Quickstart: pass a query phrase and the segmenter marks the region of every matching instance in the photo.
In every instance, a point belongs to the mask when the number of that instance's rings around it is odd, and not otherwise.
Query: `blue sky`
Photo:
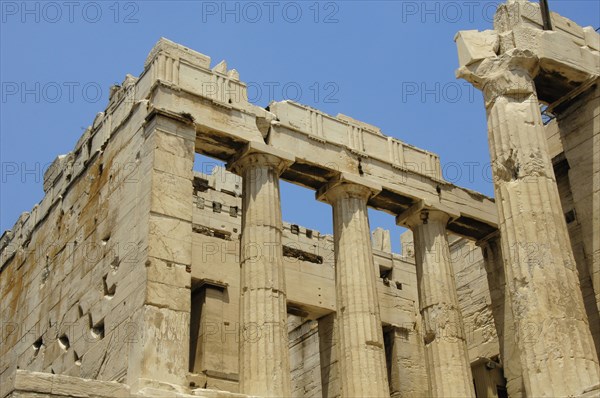
[[[43,196],[43,171],[56,156],[70,151],[84,130],[107,104],[109,86],[122,82],[127,73],[138,75],[149,51],[161,35],[212,57],[213,65],[224,59],[250,84],[249,96],[255,104],[265,106],[272,100],[293,99],[332,114],[342,113],[377,126],[386,134],[439,154],[446,178],[454,183],[494,196],[490,179],[486,124],[481,95],[466,83],[454,78],[457,60],[453,37],[459,29],[491,29],[494,10],[499,2],[485,1],[288,1],[227,2],[217,1],[119,1],[73,2],[1,1],[0,35],[0,161],[2,168],[0,187],[0,231],[11,228],[21,212],[30,210]],[[332,229],[330,207],[314,201],[314,192],[285,183],[282,188],[284,219],[329,233]],[[584,26],[600,27],[600,1],[550,0],[550,8]],[[392,215],[371,211],[371,228],[379,226],[392,230],[393,247],[397,252],[400,229],[395,226]]]

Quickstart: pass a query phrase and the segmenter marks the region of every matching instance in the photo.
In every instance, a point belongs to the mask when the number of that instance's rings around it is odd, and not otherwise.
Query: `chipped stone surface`
[[[480,61],[486,58],[495,56],[499,46],[499,38],[497,32],[490,30],[480,32],[473,30],[459,32],[455,38],[457,46],[459,61],[459,65],[468,65],[472,63]]]
[[[84,398],[93,397],[130,397],[130,391],[128,387],[121,383],[106,381],[99,381],[76,377],[18,370],[14,382],[14,389],[13,396],[31,397],[38,396],[65,397],[80,397]]]
[[[272,103],[267,110],[248,103],[246,85],[225,60],[211,66],[211,58],[163,38],[152,48],[140,77],[129,76],[111,88],[107,108],[98,114],[69,153],[58,156],[44,176],[44,198],[0,237],[0,398],[50,396],[243,397],[248,395],[308,397],[373,396],[414,397],[447,396],[497,396],[505,381],[510,396],[595,396],[598,392],[598,352],[600,348],[599,218],[598,33],[552,13],[553,31],[542,31],[538,5],[520,0],[499,6],[493,32],[461,31],[456,37],[461,67],[459,74],[483,90],[488,117],[497,201],[444,181],[438,155],[385,135],[378,127],[342,114],[335,116],[289,101]],[[278,187],[279,178],[310,188],[333,206],[334,236],[281,220]],[[367,207],[388,211],[415,231],[402,236],[403,254],[392,253],[389,230],[369,230]],[[215,157],[228,164],[212,171],[192,172],[195,152]],[[547,102],[557,121],[543,127],[538,100]],[[243,334],[250,326],[267,325],[258,335]]]
[[[587,239],[593,239],[594,210],[585,205],[582,197],[567,198],[578,190],[563,178],[558,186],[555,172],[566,166],[559,159],[569,153],[572,159],[578,155],[561,140],[593,140],[593,127],[585,125],[586,116],[570,123],[583,123],[585,127],[577,129],[578,135],[567,135],[566,116],[580,110],[593,114],[595,106],[583,107],[577,100],[591,90],[598,79],[598,52],[585,45],[585,36],[581,27],[561,17],[553,16],[555,29],[551,31],[540,30],[531,11],[539,6],[523,1],[514,1],[500,7],[496,15],[495,28],[502,35],[512,35],[512,41],[505,41],[498,54],[468,65],[462,65],[456,74],[483,90],[485,102],[501,242],[507,291],[510,301],[504,308],[505,313],[511,313],[515,329],[516,350],[501,349],[519,357],[525,394],[529,396],[576,396],[600,389],[600,371],[593,333],[597,333],[595,325],[590,328],[589,322],[597,317],[595,310],[583,296],[588,279],[594,287],[594,261],[574,255],[566,220],[574,219],[562,207],[574,201],[586,214]],[[563,124],[564,133],[559,140],[553,138],[549,147],[541,116],[539,100],[550,103],[549,107]],[[585,187],[593,187],[594,155],[590,155],[589,165],[576,167],[572,177],[586,176]],[[554,168],[550,151],[560,156]],[[588,272],[589,278],[581,279],[578,268]],[[587,240],[588,254],[593,245]],[[559,152],[562,144],[564,153]]]

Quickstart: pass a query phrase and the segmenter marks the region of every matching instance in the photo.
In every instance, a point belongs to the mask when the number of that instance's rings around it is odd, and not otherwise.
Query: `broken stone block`
[[[496,56],[499,46],[499,40],[498,33],[492,30],[488,30],[480,32],[475,30],[459,31],[454,39],[456,43],[458,51],[459,63],[460,66],[465,66],[484,59]]]

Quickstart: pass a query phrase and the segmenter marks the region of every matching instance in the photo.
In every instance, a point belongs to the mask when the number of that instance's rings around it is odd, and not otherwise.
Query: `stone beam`
[[[220,64],[211,71],[199,55],[189,56],[193,51],[162,39],[149,58],[146,69],[136,85],[136,98],[147,100],[147,106],[155,112],[163,112],[193,121],[197,130],[196,151],[222,160],[228,161],[251,141],[265,143],[276,149],[296,148],[296,162],[281,175],[283,179],[316,190],[340,172],[367,177],[382,187],[382,192],[369,199],[368,205],[395,215],[400,213],[421,199],[451,207],[460,216],[447,226],[453,233],[479,240],[497,229],[497,215],[493,200],[473,191],[453,185],[442,179],[440,161],[437,155],[384,135],[375,127],[343,115],[331,116],[312,108],[288,101],[274,103],[266,110],[248,103],[245,84],[239,81],[239,76]],[[168,74],[163,69],[163,57],[174,63]]]
[[[276,124],[271,125],[269,146],[275,149],[297,148],[296,162],[281,175],[282,179],[313,189],[317,189],[339,172],[345,172],[358,177],[362,175],[381,185],[383,190],[377,195],[369,199],[369,206],[393,214],[401,213],[419,200],[426,199],[433,203],[440,203],[453,209],[459,215],[448,227],[453,233],[475,239],[480,239],[497,229],[497,216],[493,200],[481,194],[420,173],[413,170],[435,170],[435,164],[428,155],[407,164],[407,168],[403,169],[377,158],[358,156],[347,150],[344,145],[332,142],[324,143],[309,139],[309,134]],[[252,138],[242,133],[250,131],[250,127],[238,128],[237,124],[246,117],[243,113],[224,119],[224,124],[207,126],[208,122],[196,123],[197,135],[196,151],[226,161],[250,141],[265,142],[256,137]],[[162,86],[156,87],[162,93],[154,98],[155,111],[178,115],[184,114],[190,116],[195,122],[202,119],[202,112],[197,99],[174,101],[173,96],[178,94],[173,89]],[[246,123],[255,124],[257,120],[249,118]],[[256,136],[261,133],[256,129]]]

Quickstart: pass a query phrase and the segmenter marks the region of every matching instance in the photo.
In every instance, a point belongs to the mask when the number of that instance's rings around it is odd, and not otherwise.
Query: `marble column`
[[[514,316],[516,339],[519,352],[526,396],[581,396],[585,394],[597,394],[600,387],[600,369],[584,306],[576,267],[545,136],[534,81],[538,66],[538,59],[529,51],[515,49],[498,56],[493,56],[461,68],[458,74],[483,90],[487,116],[489,140],[502,250],[505,258],[505,276]]]
[[[459,305],[446,230],[447,224],[451,216],[446,212],[427,208],[419,203],[397,218],[397,223],[408,227],[413,231],[420,312],[423,320],[424,344],[430,391],[433,397],[475,397],[473,382],[462,316]]]
[[[242,232],[240,250],[241,273],[240,312],[240,357],[239,361],[240,383],[240,392],[245,394],[266,397],[291,397],[291,387],[288,343],[286,298],[282,244],[282,224],[280,198],[279,176],[284,169],[294,162],[294,157],[282,151],[278,151],[263,144],[251,143],[228,167],[243,177]]]
[[[370,231],[367,208],[367,201],[372,194],[380,191],[382,187],[366,182],[362,178],[343,174],[341,177],[329,183],[317,192],[317,198],[331,204],[333,209],[337,312],[336,322],[338,339],[337,348],[339,364],[339,376],[343,397],[389,397],[384,342],[377,294],[376,273],[372,252]]]
[[[507,391],[509,396],[514,397],[523,396],[524,392],[520,361],[518,348],[515,342],[515,329],[512,308],[507,289],[504,271],[504,264],[499,233],[496,232],[476,243],[481,247],[487,278],[493,315],[497,333],[504,376],[507,381]]]

